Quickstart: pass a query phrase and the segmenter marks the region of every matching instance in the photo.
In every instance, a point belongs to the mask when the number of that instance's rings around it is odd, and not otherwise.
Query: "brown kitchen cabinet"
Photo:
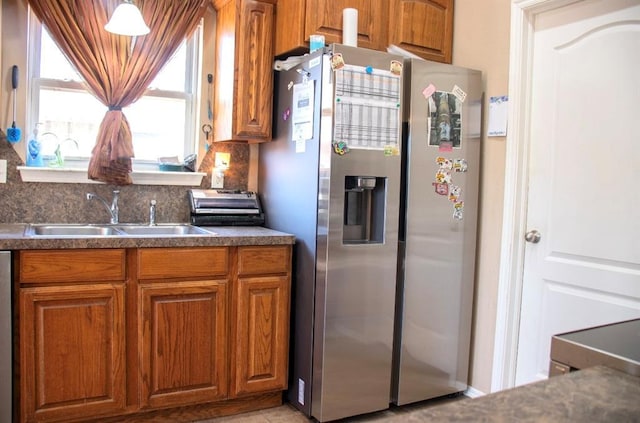
[[[291,260],[291,245],[263,246],[48,250],[26,250],[18,252],[14,263],[19,302],[16,312],[19,330],[17,378],[20,402],[20,422],[57,422],[95,419],[152,418],[157,415],[175,422],[191,421],[194,414],[201,418],[231,414],[279,405],[287,385]]]
[[[162,408],[210,402],[225,399],[228,385],[227,370],[227,294],[229,263],[228,247],[214,248],[155,248],[138,250],[139,318],[140,368],[141,408]]]
[[[397,46],[425,59],[446,63],[452,63],[453,26],[454,0],[390,0],[389,16],[392,17],[389,23],[388,32],[388,44]]]
[[[382,0],[375,2],[360,0],[279,0],[277,5],[276,22],[275,56],[279,57],[308,51],[310,34],[324,35],[326,44],[342,42],[342,9],[347,8],[358,8],[358,46],[375,50],[386,51],[388,45],[393,44],[429,60],[451,63],[452,57],[453,17],[453,0]]]
[[[126,408],[125,352],[125,319],[124,250],[82,250],[46,251],[25,251],[19,256],[17,270],[19,289],[19,327],[20,397],[21,421],[56,421],[121,414]]]
[[[382,50],[386,48],[388,17],[387,13],[389,0],[382,0],[375,2],[368,0],[279,0],[277,4],[275,54],[279,56],[291,51],[308,50],[310,34],[324,35],[326,44],[340,43],[342,39],[342,9],[347,8],[354,8],[358,10],[358,46],[376,50]]]
[[[213,100],[214,110],[213,141],[243,141],[251,143],[270,141],[272,136],[272,111],[273,77],[272,65],[274,53],[273,46],[276,0],[213,0],[216,11],[216,36],[214,96]]]
[[[238,275],[232,305],[232,332],[231,363],[235,364],[231,376],[231,398],[259,392],[285,390],[287,385],[290,291],[291,248],[287,246],[238,247]]]

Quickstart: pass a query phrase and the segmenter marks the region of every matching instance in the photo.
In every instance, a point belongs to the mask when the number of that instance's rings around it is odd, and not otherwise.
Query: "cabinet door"
[[[388,18],[387,13],[389,6],[388,0],[371,1],[367,0],[307,0],[306,4],[305,37],[304,41],[308,41],[311,34],[319,34],[324,35],[326,44],[342,42],[342,12],[344,8],[354,8],[358,10],[358,47],[362,47],[377,50],[385,50],[387,46],[387,34]]]
[[[453,14],[453,0],[390,0],[389,16],[394,17],[389,26],[389,42],[426,59],[447,63],[452,62]]]
[[[226,279],[205,281],[161,282],[140,285],[139,338],[141,345],[141,407],[164,407],[202,403],[225,398],[227,394],[227,331],[226,306],[227,302]]]
[[[272,68],[274,48],[275,0],[233,0],[225,2],[213,2],[217,6],[216,29],[216,65],[214,97],[214,141],[235,141],[262,142],[271,140],[273,80],[273,72]]]
[[[286,389],[287,385],[289,310],[289,275],[281,276],[247,277],[238,279],[235,303],[236,308],[232,327],[233,341],[231,361],[233,367],[231,379],[231,396]]]
[[[126,390],[125,379],[125,351],[124,284],[93,284],[80,286],[59,286],[24,288],[20,289],[20,397],[23,419],[27,421],[56,421],[109,415],[121,412],[125,407]]]
[[[237,97],[236,134],[240,139],[259,140],[271,140],[273,77],[272,73],[275,14],[275,6],[274,2],[245,0],[241,3],[239,25],[237,33],[237,47],[238,69]]]

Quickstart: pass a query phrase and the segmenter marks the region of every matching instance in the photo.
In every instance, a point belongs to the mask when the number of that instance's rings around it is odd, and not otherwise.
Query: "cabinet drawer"
[[[207,277],[226,275],[229,267],[229,260],[228,247],[218,248],[162,248],[142,249],[138,250],[138,279],[178,278]]]
[[[291,247],[287,245],[281,246],[271,246],[239,247],[238,252],[238,272],[239,276],[248,275],[282,273],[286,273],[290,271]]]
[[[19,277],[21,283],[39,283],[54,282],[58,283],[75,282],[120,281],[126,278],[125,265],[125,249],[76,249],[74,250],[29,250],[21,251],[19,257]]]

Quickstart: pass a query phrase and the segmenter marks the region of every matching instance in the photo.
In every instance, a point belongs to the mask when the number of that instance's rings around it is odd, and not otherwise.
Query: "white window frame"
[[[185,92],[168,91],[156,89],[147,90],[143,96],[185,99],[187,102],[185,121],[184,136],[183,157],[198,152],[199,133],[198,126],[202,87],[201,80],[203,52],[203,22],[201,21],[195,33],[188,41],[186,60],[193,64],[185,76]],[[33,13],[29,11],[28,63],[27,67],[28,83],[27,128],[35,128],[37,123],[37,116],[39,109],[39,93],[42,86],[55,89],[87,91],[82,82],[72,81],[64,81],[40,78],[40,45],[42,25]],[[83,157],[65,156],[65,169],[19,167],[24,181],[59,182],[88,182],[86,174],[78,171],[87,169],[89,158]],[[191,172],[158,172],[158,162],[149,160],[143,160],[132,158],[133,173],[161,173],[163,177],[157,178],[157,184],[182,185],[199,185],[199,182],[179,183],[183,180],[195,181],[194,176],[205,175],[198,173],[189,178],[186,176]],[[132,176],[133,181],[143,179],[145,184],[149,184],[148,177]],[[174,175],[179,181],[172,181]],[[29,136],[31,129],[25,134]],[[61,178],[62,173],[67,175]]]

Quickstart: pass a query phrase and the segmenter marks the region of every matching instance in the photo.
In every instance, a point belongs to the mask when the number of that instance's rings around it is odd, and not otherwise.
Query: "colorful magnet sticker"
[[[331,60],[331,67],[333,71],[338,70],[344,67],[345,63],[341,53],[336,53],[332,55]]]
[[[467,95],[466,92],[456,85],[454,85],[452,92],[461,102],[464,102],[466,98]]]
[[[282,114],[282,119],[285,121],[287,121],[291,114],[291,112],[290,108],[287,108]]]
[[[435,178],[436,182],[441,183],[451,183],[451,174],[448,172],[444,170],[440,169],[436,174]]]
[[[334,141],[333,144],[333,149],[335,153],[339,155],[343,155],[348,152],[349,152],[349,149],[346,142],[342,141]]]
[[[440,169],[450,170],[454,167],[452,161],[446,158],[440,156],[436,158],[436,162],[439,166]]]
[[[429,84],[422,92],[423,96],[428,99],[436,91],[436,87],[432,84]]]
[[[453,164],[453,168],[455,172],[467,172],[468,165],[466,160],[464,159],[454,159]]]
[[[455,203],[454,206],[453,218],[457,220],[462,220],[463,216],[464,202],[460,201]]]
[[[449,141],[441,141],[438,146],[440,152],[452,152],[453,150],[453,143]]]
[[[452,184],[449,188],[449,201],[456,203],[459,200],[462,193],[461,187],[453,185]]]
[[[403,67],[402,61],[392,60],[390,66],[390,71],[393,75],[397,75],[397,76],[401,75]]]
[[[365,68],[365,72],[370,75],[371,74],[373,74],[373,68],[372,66],[368,66]]]
[[[397,145],[385,145],[384,148],[384,155],[387,156],[398,156],[400,153]]]
[[[433,182],[432,185],[435,189],[435,192],[439,195],[445,196],[449,194],[449,185],[444,183],[441,183]]]

